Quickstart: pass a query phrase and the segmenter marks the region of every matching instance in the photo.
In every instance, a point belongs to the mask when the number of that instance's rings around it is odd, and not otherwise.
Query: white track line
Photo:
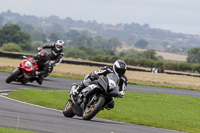
[[[29,103],[28,103],[21,101],[17,100],[4,96],[0,95],[0,97],[11,100],[17,102],[29,105],[42,108],[55,111],[62,112],[61,110],[60,110],[49,108],[42,106]]]

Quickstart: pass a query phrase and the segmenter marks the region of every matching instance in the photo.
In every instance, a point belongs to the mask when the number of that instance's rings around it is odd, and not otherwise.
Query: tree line
[[[108,62],[112,63],[117,59],[122,59],[126,61],[128,65],[140,66],[147,67],[155,67],[163,69],[182,71],[199,72],[200,54],[200,48],[196,47],[188,50],[188,55],[187,62],[181,63],[173,63],[165,60],[161,57],[156,57],[156,51],[150,49],[143,52],[139,52],[134,50],[126,50],[118,52],[117,53],[116,48],[120,48],[121,42],[116,38],[104,39],[100,36],[94,37],[90,37],[73,30],[69,32],[68,31],[67,36],[69,36],[70,40],[65,39],[66,45],[64,48],[65,57],[70,57],[86,59],[95,61]],[[47,44],[51,42],[54,42],[60,38],[54,33],[50,34],[47,38],[47,35],[39,32],[34,32],[34,34],[31,34],[21,29],[18,25],[14,24],[7,24],[0,28],[0,49],[6,51],[15,51],[19,52],[23,51],[34,52],[35,48],[39,46]],[[146,47],[149,44],[143,40],[136,42],[136,46]],[[33,38],[35,38],[34,40],[33,42]]]

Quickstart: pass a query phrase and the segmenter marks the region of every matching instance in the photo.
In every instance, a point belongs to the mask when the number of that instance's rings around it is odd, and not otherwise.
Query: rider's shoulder
[[[110,72],[113,72],[113,70],[111,66],[105,66],[101,69],[104,70],[106,70]]]
[[[121,78],[124,82],[128,83],[128,79],[124,74]]]

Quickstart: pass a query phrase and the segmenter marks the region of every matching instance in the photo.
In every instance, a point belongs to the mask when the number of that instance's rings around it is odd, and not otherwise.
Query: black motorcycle
[[[116,82],[104,76],[102,77],[101,77],[93,83],[84,89],[83,89],[81,93],[77,96],[70,95],[70,98],[65,105],[63,111],[63,115],[66,117],[72,117],[76,115],[83,118],[85,120],[89,120],[93,118],[98,112],[107,107],[108,104],[112,101],[113,101],[113,97],[117,97],[118,95],[119,94],[112,91],[117,88],[116,83]]]

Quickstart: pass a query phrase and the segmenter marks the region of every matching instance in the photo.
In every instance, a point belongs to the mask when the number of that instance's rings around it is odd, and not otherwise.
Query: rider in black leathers
[[[48,75],[50,71],[51,67],[48,54],[46,50],[43,50],[39,52],[38,55],[37,55],[33,57],[36,61],[37,64],[39,68],[35,73],[35,77],[36,75],[35,80],[36,80],[38,84],[42,85],[43,80],[45,77],[45,75]]]
[[[64,41],[62,40],[57,40],[57,42],[52,44],[38,47],[37,50],[40,51],[43,49],[51,49],[51,53],[49,55],[51,61],[51,65],[54,66],[55,66],[61,62],[62,60],[63,55],[64,55],[63,51]],[[53,68],[53,66],[51,69],[52,72]]]
[[[127,87],[128,80],[126,76],[124,75],[126,71],[126,64],[125,62],[121,60],[117,60],[113,65],[113,67],[106,66],[100,70],[96,71],[94,71],[91,73],[85,76],[85,78],[80,84],[77,88],[72,91],[72,95],[77,95],[86,87],[95,80],[99,78],[101,75],[109,77],[112,76],[111,78],[117,83],[118,87],[118,89],[116,90],[114,90],[110,93],[114,93],[120,97],[120,98],[124,97],[125,93],[125,91]],[[108,104],[106,108],[109,110],[113,108],[114,106],[114,100],[113,98],[109,104]],[[88,80],[89,79],[91,80]]]

